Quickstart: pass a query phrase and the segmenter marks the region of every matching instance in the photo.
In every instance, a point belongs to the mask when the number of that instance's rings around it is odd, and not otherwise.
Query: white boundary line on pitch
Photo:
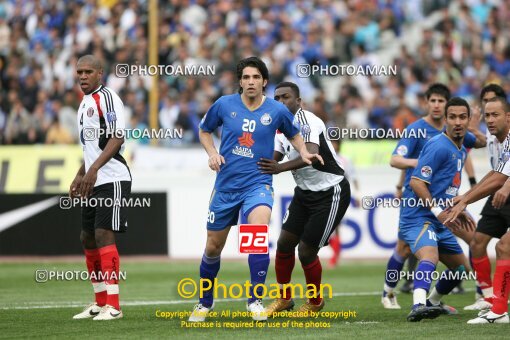
[[[77,301],[75,302],[71,302],[67,304],[57,303],[53,304],[50,302],[39,302],[45,305],[37,305],[37,302],[30,306],[20,306],[0,307],[0,310],[23,310],[38,309],[61,308],[67,308],[82,307],[86,305],[86,302],[81,302]],[[190,300],[172,300],[138,301],[124,301],[120,304],[123,306],[139,306],[162,305],[194,304],[198,303],[196,299]],[[344,293],[333,293],[333,297],[367,296],[373,296],[383,294],[380,292],[346,292]],[[215,301],[220,302],[242,301],[246,298],[239,298],[237,299],[230,298],[226,299],[215,299]]]

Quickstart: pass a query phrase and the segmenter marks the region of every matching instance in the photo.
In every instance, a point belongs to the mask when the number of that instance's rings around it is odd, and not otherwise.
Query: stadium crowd
[[[476,102],[481,88],[489,82],[500,84],[510,93],[510,82],[503,81],[510,75],[510,0],[406,1],[402,0],[323,0],[290,2],[283,0],[210,1],[206,0],[159,1],[159,27],[158,58],[161,65],[215,64],[215,76],[201,77],[160,76],[159,81],[159,125],[163,128],[183,128],[184,138],[160,142],[165,146],[174,147],[198,143],[198,123],[208,108],[219,96],[236,92],[238,88],[235,70],[236,60],[253,55],[260,56],[269,67],[271,82],[265,93],[272,95],[275,84],[284,80],[295,81],[302,90],[305,106],[331,125],[342,127],[364,127],[400,130],[423,115],[424,91],[429,83],[438,81],[447,84],[455,95]],[[51,0],[8,0],[0,3],[0,144],[77,143],[76,109],[82,95],[76,83],[75,67],[78,56],[91,53],[99,57],[105,66],[104,83],[118,93],[124,102],[130,128],[148,128],[148,107],[151,82],[149,77],[133,75],[123,79],[115,74],[116,64],[148,65],[148,1],[84,0],[73,1]],[[324,77],[299,78],[296,73],[296,65],[379,64],[386,47],[396,43],[400,46],[391,63],[397,66],[398,76],[378,77],[342,77],[341,87],[332,89]],[[138,143],[149,143],[142,138]],[[429,20],[434,15],[438,20]]]

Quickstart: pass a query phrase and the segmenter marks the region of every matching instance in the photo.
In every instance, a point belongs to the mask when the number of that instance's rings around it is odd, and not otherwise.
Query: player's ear
[[[267,79],[263,79],[263,87],[264,89],[267,85],[268,81]]]
[[[301,101],[302,101],[301,97],[298,97],[297,100],[296,99],[298,105],[301,106]]]

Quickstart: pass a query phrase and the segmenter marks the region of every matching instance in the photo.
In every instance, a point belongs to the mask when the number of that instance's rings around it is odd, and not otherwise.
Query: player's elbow
[[[390,160],[390,166],[394,168],[400,169],[404,169],[404,167],[402,165],[401,160],[399,156],[392,156]]]

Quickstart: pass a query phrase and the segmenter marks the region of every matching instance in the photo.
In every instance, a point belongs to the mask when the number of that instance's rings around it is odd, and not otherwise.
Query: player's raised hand
[[[261,158],[259,162],[257,162],[257,164],[262,173],[269,174],[277,174],[281,172],[280,165],[276,160],[271,159]]]
[[[312,154],[307,151],[303,151],[305,152],[301,153],[301,156],[303,160],[306,164],[310,165],[315,161],[317,160],[318,161],[323,165],[324,165],[324,162],[321,156],[320,155],[316,153]]]
[[[94,167],[90,167],[86,174],[83,176],[80,189],[80,193],[81,197],[86,198],[92,194],[94,186],[96,182],[97,178],[97,171]]]
[[[225,164],[225,160],[223,156],[217,153],[209,157],[208,164],[211,170],[218,172],[219,172],[222,164]]]
[[[495,193],[492,202],[493,207],[496,209],[501,209],[505,204],[509,196],[510,192],[506,185],[505,185]]]
[[[80,190],[81,185],[83,176],[79,175],[77,175],[74,179],[70,186],[69,193],[69,197],[71,197],[71,198],[79,196]]]
[[[447,223],[455,221],[459,216],[465,209],[467,206],[467,204],[461,200],[456,201],[455,203],[456,196],[454,199],[454,205],[453,207],[446,210],[448,214],[448,218],[445,222]]]
[[[469,128],[474,129],[478,129],[478,127],[482,119],[481,110],[480,106],[474,106],[471,110],[471,119],[469,124]]]

